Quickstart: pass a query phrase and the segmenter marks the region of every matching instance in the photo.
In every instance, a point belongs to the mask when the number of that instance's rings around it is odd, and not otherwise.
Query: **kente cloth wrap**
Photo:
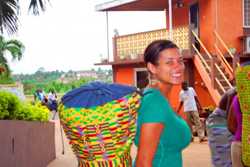
[[[246,66],[238,67],[236,73],[236,85],[239,99],[240,103],[243,120],[242,121],[242,156],[244,165],[249,166],[250,166],[250,65],[248,65]]]
[[[79,166],[84,167],[128,167],[132,166],[132,162],[130,154],[130,149],[135,137],[136,130],[137,110],[140,104],[140,96],[137,92],[133,92],[118,99],[106,103],[102,105],[88,108],[77,108],[67,107],[62,104],[61,103],[59,112],[60,116],[60,120],[67,137],[78,160]]]

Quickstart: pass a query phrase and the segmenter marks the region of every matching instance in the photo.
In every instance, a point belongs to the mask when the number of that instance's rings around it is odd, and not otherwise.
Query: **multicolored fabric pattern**
[[[134,139],[136,130],[137,109],[139,108],[140,102],[140,95],[136,92],[121,98],[117,100],[114,100],[103,105],[91,108],[68,108],[62,105],[60,107],[59,111],[61,123],[67,136],[70,141],[73,150],[78,159],[80,166],[92,167],[99,167],[97,166],[106,167],[126,167],[131,166],[132,163],[130,155],[130,149]]]
[[[242,128],[242,143],[243,161],[246,166],[250,166],[250,65],[247,66],[239,67],[236,72],[236,80],[237,90],[239,98],[241,109],[243,115]]]

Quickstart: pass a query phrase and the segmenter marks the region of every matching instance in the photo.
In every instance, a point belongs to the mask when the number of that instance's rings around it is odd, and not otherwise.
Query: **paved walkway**
[[[196,138],[193,143],[189,145],[187,149],[184,150],[183,155],[184,167],[211,167],[210,159],[210,155],[208,145],[209,144],[205,143],[200,144]],[[55,132],[56,148],[56,157],[58,157],[47,166],[50,167],[77,167],[77,161],[68,143],[67,139],[63,135],[65,150],[64,154],[62,154],[62,140],[60,131],[59,122],[57,119],[55,122],[56,134]],[[136,152],[134,148],[133,147],[132,156],[134,156]]]

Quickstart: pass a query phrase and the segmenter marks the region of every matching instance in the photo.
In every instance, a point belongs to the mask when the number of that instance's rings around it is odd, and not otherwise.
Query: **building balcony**
[[[165,39],[169,39],[169,31],[166,29],[158,29],[160,30],[155,30],[146,32],[142,32],[138,33],[119,36],[117,36],[113,37],[113,51],[114,61],[110,63],[109,59],[102,62],[95,65],[112,65],[127,64],[142,63],[143,61],[143,54],[145,49],[152,41],[156,40]],[[178,27],[173,29],[173,40],[182,51],[186,51],[190,48],[189,33],[189,27]],[[183,52],[186,53],[188,52]]]
[[[165,39],[169,39],[169,31],[165,29],[159,29],[161,30],[157,30],[151,31],[138,33],[120,36],[115,36],[113,39],[114,51],[113,49],[114,60],[115,62],[139,60],[142,60],[144,51],[148,44],[155,40]],[[187,27],[179,27],[174,29],[173,30],[173,41],[178,45],[181,50],[185,50],[189,49],[189,28]]]

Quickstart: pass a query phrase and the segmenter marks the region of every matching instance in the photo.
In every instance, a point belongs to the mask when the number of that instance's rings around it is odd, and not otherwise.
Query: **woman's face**
[[[172,48],[170,49],[166,49],[160,52],[158,63],[157,65],[150,64],[153,66],[151,71],[155,76],[158,80],[164,83],[171,84],[180,84],[183,82],[184,74],[184,65],[183,58],[178,49],[176,48]]]

